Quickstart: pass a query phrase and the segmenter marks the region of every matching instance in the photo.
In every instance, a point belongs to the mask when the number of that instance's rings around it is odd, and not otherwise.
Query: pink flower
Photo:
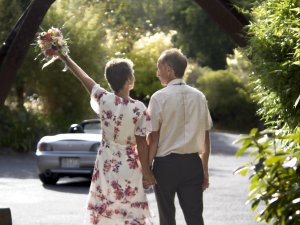
[[[36,43],[39,48],[43,54],[44,58],[47,62],[43,65],[43,68],[49,65],[55,61],[58,57],[59,53],[65,55],[69,54],[69,48],[66,39],[63,38],[63,35],[61,31],[57,28],[52,27],[46,32],[42,32],[37,36],[37,40]]]
[[[104,168],[103,171],[104,169],[104,174],[110,171],[111,167],[112,167],[111,162],[110,162],[107,160],[105,160],[104,164]]]
[[[97,168],[95,168],[93,174],[92,178],[92,182],[94,182],[98,179],[99,179],[100,174],[99,173],[99,169]]]
[[[52,57],[57,55],[57,51],[52,49],[46,49],[45,52],[46,55]]]
[[[105,203],[101,204],[102,205],[96,207],[96,209],[99,214],[103,214],[105,211],[107,207],[107,205],[108,204]]]
[[[98,103],[102,97],[107,94],[107,93],[103,91],[104,92],[96,92],[94,95],[94,97]]]
[[[47,42],[51,42],[53,40],[51,34],[51,33],[46,32],[42,32],[40,36],[39,35],[40,40],[47,41]]]
[[[136,124],[138,120],[138,117],[134,117],[133,119],[133,123]]]
[[[138,190],[131,188],[133,187],[128,186],[125,190],[124,194],[125,192],[125,196],[130,197],[135,196],[136,195],[136,191]]]
[[[137,113],[139,110],[139,108],[135,107],[133,110],[134,113]]]
[[[123,105],[128,105],[129,101],[130,100],[124,99],[123,100]]]
[[[106,112],[106,117],[107,119],[111,119],[113,114],[112,115],[112,111],[110,110]]]
[[[121,99],[117,96],[115,96],[115,102],[114,102],[116,106],[120,104],[121,104]]]

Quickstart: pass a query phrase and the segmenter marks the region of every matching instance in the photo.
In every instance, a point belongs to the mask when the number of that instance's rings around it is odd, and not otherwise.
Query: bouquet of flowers
[[[67,55],[69,52],[69,48],[67,43],[67,39],[64,39],[63,35],[60,29],[53,27],[52,27],[46,32],[44,31],[38,34],[37,39],[37,44],[36,44],[39,48],[41,52],[38,56],[42,54],[44,55],[44,57],[42,61],[44,60],[48,61],[42,66],[42,69],[54,62],[57,58],[58,59],[59,55]],[[63,70],[66,70],[66,66],[65,69]]]

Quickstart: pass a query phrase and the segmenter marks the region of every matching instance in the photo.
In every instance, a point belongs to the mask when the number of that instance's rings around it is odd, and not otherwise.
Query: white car
[[[45,136],[41,138],[37,145],[36,155],[39,179],[45,184],[55,184],[62,177],[66,176],[73,177],[78,176],[87,177],[91,177],[93,170],[96,157],[99,146],[102,139],[100,123],[100,119],[92,119],[90,120],[85,120],[78,124],[72,124],[69,129],[69,133],[58,134],[51,136]]]

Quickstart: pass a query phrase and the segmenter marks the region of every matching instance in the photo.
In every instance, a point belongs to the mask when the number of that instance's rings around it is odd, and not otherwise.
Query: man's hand
[[[202,161],[203,169],[204,173],[204,177],[203,181],[202,190],[205,191],[209,186],[209,179],[208,168],[208,164],[210,152],[210,138],[209,131],[206,131],[205,136],[205,143],[204,150],[200,155],[200,157]]]
[[[143,175],[143,186],[146,190],[147,189],[152,186],[156,184],[156,180],[153,174],[152,173],[151,171],[149,174],[145,175]]]
[[[204,177],[202,186],[202,190],[205,191],[209,186],[209,175],[208,174],[204,174]]]

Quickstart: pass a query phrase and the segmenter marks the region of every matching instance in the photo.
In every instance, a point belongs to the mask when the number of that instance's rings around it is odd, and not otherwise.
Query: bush
[[[258,119],[255,115],[256,111],[255,104],[250,101],[249,95],[246,89],[239,78],[234,74],[226,70],[221,70],[217,71],[208,71],[204,72],[203,76],[199,77],[196,84],[199,89],[206,95],[212,118],[213,118],[215,128],[219,129],[235,131],[247,131],[254,126],[258,126]]]
[[[251,152],[251,154],[256,156],[253,162],[247,164],[235,171],[243,175],[249,175],[251,178],[251,182],[249,196],[249,200],[254,211],[259,204],[263,209],[257,216],[257,221],[264,221],[269,224],[280,225],[293,225],[300,224],[300,216],[299,212],[300,204],[300,159],[300,129],[296,129],[292,134],[285,130],[268,130],[260,132],[256,129],[253,129],[250,134],[239,141],[243,143],[242,147],[237,153],[238,157],[247,150]]]
[[[162,87],[159,80],[156,76],[156,66],[158,58],[162,51],[173,47],[172,38],[175,33],[171,31],[168,33],[159,32],[143,36],[135,42],[131,51],[127,56],[132,59],[135,64],[134,68],[135,72],[136,81],[134,90],[132,92],[132,96],[142,101],[147,104],[150,99],[151,95],[156,91]]]
[[[251,161],[236,171],[244,175],[248,174],[251,181],[249,196],[253,211],[259,205],[264,208],[257,216],[257,220],[275,225],[293,225],[300,224],[300,187],[299,183],[300,177],[300,106],[299,102],[300,64],[300,2],[296,0],[267,0],[258,2],[252,13],[252,21],[249,27],[250,43],[246,51],[252,62],[253,71],[251,78],[254,89],[253,97],[259,104],[259,113],[265,121],[269,129],[264,131],[252,130],[250,135],[240,140],[244,144],[238,152],[237,157],[247,150],[255,158]]]
[[[300,2],[296,0],[267,0],[258,5],[252,12],[252,21],[249,27],[250,44],[247,49],[247,53],[251,59],[253,67],[253,72],[251,76],[254,88],[254,97],[260,106],[259,113],[268,124],[276,129],[286,125],[292,130],[300,125],[300,106],[299,101],[300,95],[299,91],[300,77]]]
[[[0,147],[9,147],[17,151],[22,152],[30,152],[36,149],[36,145],[39,139],[46,134],[51,131],[46,128],[47,126],[46,121],[41,119],[38,115],[32,114],[26,111],[25,109],[11,110],[7,107],[3,107],[0,111],[1,122],[0,123]]]

